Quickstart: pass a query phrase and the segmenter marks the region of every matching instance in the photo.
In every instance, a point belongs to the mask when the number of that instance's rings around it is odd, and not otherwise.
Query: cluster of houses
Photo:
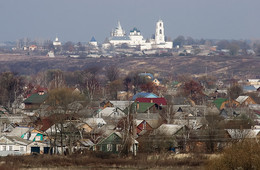
[[[95,151],[115,153],[122,153],[126,150],[135,155],[139,152],[161,151],[161,150],[173,152],[190,152],[194,151],[205,152],[209,146],[208,142],[213,142],[213,148],[223,148],[230,140],[240,140],[246,138],[255,139],[259,138],[260,126],[260,104],[256,102],[253,98],[247,95],[240,96],[233,100],[225,96],[226,90],[217,90],[208,97],[208,103],[203,105],[197,105],[192,101],[183,97],[178,97],[168,98],[154,94],[155,93],[141,92],[137,93],[128,100],[109,100],[97,101],[90,106],[83,106],[82,103],[76,101],[69,106],[73,107],[76,106],[78,114],[69,115],[63,112],[55,117],[55,114],[49,114],[52,108],[45,102],[48,98],[48,90],[43,88],[38,88],[33,94],[29,94],[23,102],[20,109],[19,114],[14,114],[4,107],[0,108],[1,135],[0,140],[0,156],[13,155],[36,154],[65,154],[73,152],[77,153],[81,153],[88,150]],[[154,80],[153,76],[145,72],[145,76],[150,76]],[[259,80],[254,80],[253,84],[259,83]],[[72,92],[80,92],[77,88]],[[221,129],[219,123],[223,122]],[[154,83],[161,82],[157,79]],[[175,81],[174,86],[179,86]],[[254,92],[259,95],[259,90]],[[253,80],[248,80],[249,84]]]

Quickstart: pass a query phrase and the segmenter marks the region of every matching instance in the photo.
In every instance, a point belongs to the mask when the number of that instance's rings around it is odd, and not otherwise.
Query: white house
[[[27,148],[28,144],[32,142],[21,138],[17,136],[3,136],[1,137],[0,138],[0,156],[15,155],[21,155],[26,154],[28,149]]]

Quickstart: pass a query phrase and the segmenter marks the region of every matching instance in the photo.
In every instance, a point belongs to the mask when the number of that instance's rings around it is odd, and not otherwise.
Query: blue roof
[[[95,36],[93,36],[90,41],[91,42],[96,42],[96,39],[93,37]]]
[[[153,93],[143,92],[142,92],[135,94],[132,98],[132,100],[136,100],[138,98],[158,98],[158,96]]]
[[[256,91],[257,89],[253,86],[243,86],[243,90],[246,91]]]
[[[119,37],[115,36],[116,37],[111,37],[108,39],[113,40],[130,40],[130,38],[126,36]]]
[[[151,77],[152,81],[154,78],[153,74],[149,73],[139,73],[139,76],[147,76]]]
[[[133,31],[140,32],[140,30],[139,30],[135,27],[134,26],[133,30],[130,30],[130,32],[135,32]]]

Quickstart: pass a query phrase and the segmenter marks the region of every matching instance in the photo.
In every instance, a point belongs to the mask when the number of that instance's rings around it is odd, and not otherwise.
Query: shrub
[[[218,157],[210,160],[209,161],[207,165],[207,169],[219,170],[238,169],[260,169],[260,144],[253,140],[245,140],[240,142],[231,145],[231,146],[224,150],[222,154]]]

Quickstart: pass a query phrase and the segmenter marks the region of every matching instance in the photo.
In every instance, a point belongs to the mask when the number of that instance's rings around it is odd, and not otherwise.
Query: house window
[[[116,144],[116,150],[117,152],[121,150],[121,144]]]
[[[107,144],[107,151],[112,151],[112,144]]]
[[[147,129],[146,128],[146,122],[144,120],[143,125],[143,130]]]
[[[93,151],[96,151],[97,149],[97,147],[95,146],[93,146]]]
[[[22,151],[24,151],[24,147],[20,147],[20,151],[24,152]]]
[[[13,149],[13,147],[11,146],[9,146],[9,151],[12,151]]]
[[[35,141],[41,141],[41,136],[36,136],[35,139]]]
[[[6,151],[6,146],[2,146],[2,151]]]

